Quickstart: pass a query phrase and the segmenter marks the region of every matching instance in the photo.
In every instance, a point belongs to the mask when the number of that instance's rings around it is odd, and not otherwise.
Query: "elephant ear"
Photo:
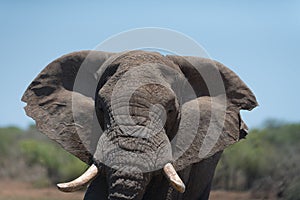
[[[65,150],[74,155],[83,161],[89,164],[92,162],[92,156],[98,138],[102,133],[94,111],[94,98],[98,80],[98,72],[103,64],[112,54],[98,51],[81,51],[65,55],[52,62],[34,79],[25,92],[21,100],[27,103],[25,108],[26,114],[34,119],[39,130],[53,140],[60,144]]]
[[[173,154],[175,161],[174,165],[178,171],[192,164],[200,161],[209,157],[231,145],[243,138],[247,135],[247,127],[240,115],[240,110],[251,110],[258,105],[255,97],[251,90],[246,85],[235,73],[220,63],[209,59],[194,57],[168,56],[174,63],[178,65],[196,94],[194,99],[190,99],[182,105],[181,114],[181,119],[178,131],[176,136],[172,142]],[[220,79],[223,86],[214,85]]]

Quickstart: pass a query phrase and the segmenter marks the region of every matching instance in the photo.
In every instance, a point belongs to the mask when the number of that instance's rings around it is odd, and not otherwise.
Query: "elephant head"
[[[98,51],[82,51],[66,55],[50,63],[29,86],[21,99],[28,104],[25,108],[27,114],[35,120],[39,130],[60,144],[64,149],[91,166],[81,177],[67,183],[57,185],[63,191],[73,191],[90,183],[84,199],[207,199],[215,167],[223,150],[228,146],[243,138],[247,133],[247,128],[239,113],[241,109],[250,110],[257,106],[256,98],[251,91],[240,79],[236,74],[218,62],[206,58],[174,56],[172,55],[164,56],[158,53],[142,51],[133,51],[118,53],[110,53]]]

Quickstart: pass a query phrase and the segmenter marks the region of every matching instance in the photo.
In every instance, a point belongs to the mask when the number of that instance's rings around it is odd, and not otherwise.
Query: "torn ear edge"
[[[246,136],[247,132],[247,126],[240,117],[239,108],[232,105],[227,107],[225,112],[213,112],[211,108],[212,106],[212,99],[218,98],[220,97],[213,97],[203,96],[185,103],[182,107],[181,114],[181,119],[175,142],[172,141],[172,151],[174,159],[174,166],[176,170],[181,170],[194,163],[200,162],[227,148],[229,146],[237,142]],[[196,116],[200,114],[200,117]],[[199,126],[194,128],[193,126]]]
[[[35,120],[38,130],[45,134],[51,139],[60,144],[65,150],[74,155],[86,163],[91,164],[93,147],[96,139],[100,133],[94,131],[94,124],[97,123],[94,112],[94,95],[93,91],[97,86],[98,81],[97,72],[108,58],[114,54],[100,51],[81,51],[65,55],[55,60],[46,66],[30,84],[23,95],[22,101],[26,103],[25,110],[27,115]],[[78,77],[79,71],[83,84],[76,87],[73,86]],[[76,105],[76,112],[73,111],[74,102]],[[98,126],[96,129],[99,130]]]

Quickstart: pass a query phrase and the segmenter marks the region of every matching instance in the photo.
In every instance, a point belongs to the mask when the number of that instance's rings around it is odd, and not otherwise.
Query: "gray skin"
[[[50,63],[29,86],[22,98],[27,104],[25,108],[27,115],[35,119],[39,130],[57,142],[66,150],[88,164],[95,164],[100,170],[100,174],[89,184],[84,200],[103,199],[208,199],[214,171],[223,150],[228,146],[236,142],[247,134],[247,128],[239,114],[240,109],[250,110],[257,106],[255,97],[249,88],[241,81],[237,75],[221,64],[212,60],[194,57],[168,56],[163,56],[158,53],[141,51],[134,51],[119,53],[111,53],[96,51],[83,51],[66,55]],[[165,164],[171,162],[186,185],[186,191],[182,194],[173,189],[164,176],[161,169]],[[223,89],[210,90],[205,80],[196,70],[209,72],[218,71],[223,84]],[[216,131],[220,132],[216,140],[205,154],[201,154],[206,135],[212,122]],[[223,109],[222,105],[214,102],[220,102],[225,97],[225,112],[214,112]],[[197,121],[195,134],[190,135],[193,120]],[[209,80],[218,80],[212,73],[208,73],[213,75]]]

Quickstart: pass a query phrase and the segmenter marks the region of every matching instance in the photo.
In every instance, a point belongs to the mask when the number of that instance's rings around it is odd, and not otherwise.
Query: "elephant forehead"
[[[129,98],[133,96],[146,96],[149,101],[154,100],[152,101],[162,100],[167,97],[175,95],[172,90],[170,85],[161,72],[157,64],[149,63],[129,68],[131,69],[124,69],[124,67],[120,66],[116,73],[111,76],[102,87],[99,91],[98,94],[107,100],[117,100],[127,98],[127,102],[129,102]]]
[[[170,101],[174,101],[175,97],[175,95],[171,88],[167,85],[164,85],[156,83],[149,83],[151,84],[147,84],[143,85],[136,90],[131,97],[130,102],[133,102],[138,101],[144,99],[148,101],[151,105],[155,104],[159,104],[158,103],[164,106]]]
[[[130,51],[128,52],[120,53],[118,57],[111,63],[113,64],[117,64],[115,63],[121,64],[121,65],[130,67],[135,66],[141,65],[147,63],[157,63],[169,66],[171,66],[176,69],[176,65],[168,59],[159,53],[155,52],[139,51]]]

